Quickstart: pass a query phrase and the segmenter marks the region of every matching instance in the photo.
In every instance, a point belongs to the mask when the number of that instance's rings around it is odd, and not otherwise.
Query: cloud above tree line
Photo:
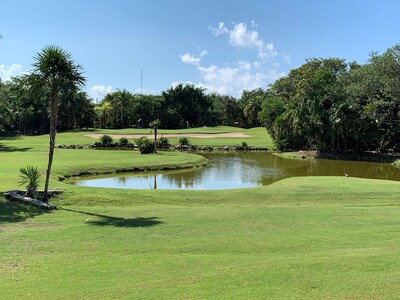
[[[290,56],[285,54],[280,54],[272,42],[268,43],[261,38],[259,33],[256,29],[258,24],[251,20],[250,28],[246,23],[233,23],[231,27],[226,26],[224,22],[219,22],[216,27],[208,26],[210,33],[217,38],[226,37],[229,46],[241,49],[247,49],[252,51],[254,58],[250,61],[246,60],[242,60],[231,62],[227,62],[222,66],[218,66],[214,64],[206,65],[202,64],[202,58],[206,56],[209,52],[203,49],[199,54],[195,55],[188,52],[179,56],[182,62],[186,64],[193,65],[201,77],[201,81],[193,84],[206,88],[208,92],[216,92],[229,95],[236,97],[240,96],[243,90],[252,90],[260,87],[264,88],[286,74],[281,69],[281,64],[291,64]],[[173,85],[177,84],[179,82],[174,82]]]

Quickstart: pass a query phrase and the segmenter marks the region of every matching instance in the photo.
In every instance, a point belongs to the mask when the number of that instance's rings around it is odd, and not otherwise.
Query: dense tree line
[[[379,55],[373,52],[367,64],[361,65],[354,62],[347,64],[344,60],[336,58],[320,59],[311,59],[300,67],[292,70],[288,75],[276,81],[268,90],[267,100],[263,102],[259,118],[266,127],[280,149],[312,149],[336,151],[360,150],[375,150],[386,151],[390,149],[397,151],[400,149],[400,44]]]
[[[126,90],[118,90],[108,94],[96,105],[85,92],[77,91],[72,95],[64,95],[60,100],[60,114],[58,124],[58,130],[64,130],[87,127],[108,128],[147,128],[152,121],[160,119],[160,128],[181,128],[224,125],[234,126],[253,127],[259,125],[257,115],[261,108],[261,97],[257,96],[264,93],[261,89],[254,91],[245,91],[242,98],[238,100],[229,96],[223,96],[215,93],[207,95],[204,89],[189,85],[180,84],[165,91],[160,95],[151,95],[133,94]],[[23,134],[43,134],[49,132],[49,115],[46,95],[34,94],[26,88],[27,84],[27,76],[21,76],[0,84],[0,132],[4,133],[19,132]],[[254,101],[251,96],[257,97]]]
[[[26,75],[18,77],[15,77],[11,80],[0,84],[0,134],[18,133],[29,135],[49,133],[50,128],[49,117],[50,116],[47,93],[43,91],[35,92],[29,88],[29,83],[30,77]],[[63,94],[59,102],[60,112],[58,120],[58,130],[64,130],[85,127],[93,127],[95,118],[95,107],[90,98],[83,92],[78,90],[71,94]]]
[[[164,91],[159,95],[133,94],[126,90],[119,90],[108,94],[96,105],[86,93],[77,90],[73,94],[63,95],[60,101],[59,131],[84,127],[113,128],[147,128],[152,121],[158,120],[160,128],[181,128],[224,125],[246,127],[265,126],[279,149],[312,149],[342,151],[355,150],[400,150],[400,45],[396,45],[380,55],[373,53],[367,63],[362,65],[355,62],[347,63],[344,59],[334,58],[311,59],[265,89],[244,91],[239,99],[215,93],[207,94],[203,88],[188,84],[180,84]],[[41,134],[49,132],[49,117],[47,94],[34,94],[27,88],[27,74],[5,82],[0,82],[0,133],[19,132],[25,134]]]

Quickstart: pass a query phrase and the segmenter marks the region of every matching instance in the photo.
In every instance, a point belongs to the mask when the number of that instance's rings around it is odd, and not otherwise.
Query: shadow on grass
[[[97,128],[81,128],[79,129],[72,129],[64,131],[62,132],[73,132],[71,133],[80,132],[96,132],[100,130]]]
[[[21,136],[19,135],[0,135],[0,140],[20,140],[21,138]]]
[[[49,211],[33,206],[24,204],[19,202],[9,201],[2,197],[0,197],[0,224],[12,223],[25,221],[25,220],[45,213],[49,213]]]
[[[139,218],[128,219],[115,217],[99,214],[69,209],[60,207],[62,210],[71,212],[78,213],[90,216],[93,216],[101,218],[101,220],[89,220],[86,222],[90,225],[103,226],[126,227],[149,227],[157,225],[164,223],[158,220],[157,221],[157,217],[142,218],[138,217]]]
[[[0,152],[25,152],[32,149],[33,148],[19,148],[12,146],[5,146],[1,144],[0,145]]]

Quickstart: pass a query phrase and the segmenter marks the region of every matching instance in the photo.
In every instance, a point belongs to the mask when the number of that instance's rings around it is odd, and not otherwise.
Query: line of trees
[[[245,91],[239,99],[214,93],[206,94],[205,90],[199,87],[181,84],[163,91],[160,95],[149,95],[133,94],[126,90],[118,90],[108,94],[96,105],[84,92],[77,90],[60,98],[60,110],[58,129],[63,130],[86,127],[111,128],[147,127],[152,121],[159,120],[159,128],[180,128],[225,125],[246,127],[265,126],[279,149],[312,149],[336,151],[362,150],[399,151],[400,145],[400,45],[396,45],[380,55],[372,53],[368,62],[362,65],[355,62],[347,63],[341,58],[323,58],[307,60],[305,64],[290,71],[288,75],[281,78],[267,88]],[[48,100],[46,94],[34,94],[26,88],[28,75],[23,75],[6,82],[0,82],[0,133],[19,132],[25,134],[42,134],[50,132],[49,121]]]
[[[262,110],[259,114],[259,119],[269,132],[275,141],[277,147],[283,150],[292,149],[313,149],[335,151],[361,150],[400,151],[400,44],[389,49],[383,54],[372,53],[368,62],[363,65],[353,62],[348,64],[342,59],[334,58],[309,60],[300,67],[292,70],[288,75],[276,81],[267,91],[268,95],[262,106]]]
[[[60,112],[58,124],[58,130],[63,131],[71,129],[88,127],[107,128],[147,128],[152,121],[160,119],[160,128],[181,128],[224,125],[235,126],[252,127],[260,125],[257,116],[261,108],[262,96],[266,93],[261,89],[250,91],[245,91],[239,100],[229,96],[222,96],[215,93],[207,95],[204,89],[189,84],[185,85],[180,84],[165,91],[160,95],[151,95],[133,94],[126,90],[118,90],[108,94],[96,105],[84,91],[76,91],[72,94],[62,96],[60,100]],[[46,94],[34,94],[26,88],[28,75],[11,78],[13,79],[4,83],[0,83],[0,134],[17,132],[27,135],[44,134],[50,131],[48,119],[49,115]]]

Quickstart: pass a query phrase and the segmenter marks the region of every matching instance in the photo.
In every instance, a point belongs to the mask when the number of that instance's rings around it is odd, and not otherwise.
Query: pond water
[[[315,159],[286,159],[278,157],[266,152],[214,152],[200,154],[211,160],[212,164],[208,167],[175,171],[167,171],[132,173],[123,173],[111,176],[107,175],[103,176],[75,178],[69,181],[73,184],[83,186],[131,189],[175,189],[208,190],[243,188],[267,185],[284,178],[299,176],[343,176],[347,174],[352,177],[394,180],[400,181],[400,170],[388,164],[380,163]]]

